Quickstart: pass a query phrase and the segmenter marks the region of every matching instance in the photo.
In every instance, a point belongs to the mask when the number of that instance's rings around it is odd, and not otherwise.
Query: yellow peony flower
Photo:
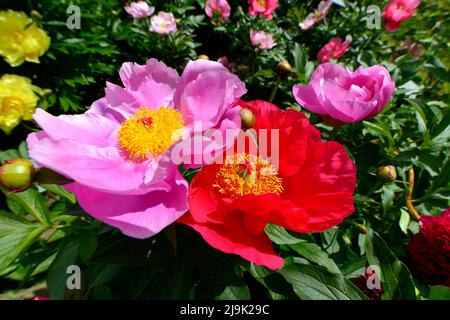
[[[36,105],[39,98],[38,94],[43,94],[43,90],[31,84],[31,79],[24,77],[15,75],[5,74],[0,79],[0,129],[4,131],[6,134],[10,134],[13,128],[19,124],[21,120],[31,120],[36,108]]]
[[[43,55],[48,49],[50,44],[50,39],[45,32],[45,31],[38,27],[25,13],[10,10],[6,11],[0,11],[0,53],[10,65],[14,67],[22,64],[25,60],[30,62],[39,63],[39,57]]]

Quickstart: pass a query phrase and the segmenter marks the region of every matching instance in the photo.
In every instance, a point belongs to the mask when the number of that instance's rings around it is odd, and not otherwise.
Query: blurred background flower
[[[18,66],[25,61],[39,63],[39,57],[43,55],[48,49],[50,45],[50,39],[45,32],[34,23],[32,19],[28,17],[25,13],[8,10],[6,11],[0,11],[0,54],[13,67]]]

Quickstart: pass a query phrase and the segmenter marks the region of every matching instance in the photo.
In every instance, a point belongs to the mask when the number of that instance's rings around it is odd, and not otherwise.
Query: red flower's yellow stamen
[[[150,109],[146,107],[140,107],[133,117],[122,122],[118,135],[119,144],[122,149],[127,152],[130,158],[136,160],[146,160],[151,156],[156,157],[163,154],[175,142],[182,138],[184,131],[184,122],[181,113],[174,109],[163,107],[156,109]]]
[[[245,195],[259,195],[271,193],[277,194],[281,194],[283,190],[281,178],[277,176],[277,172],[267,159],[265,160],[260,157],[247,154],[237,154],[232,156],[227,157],[224,164],[217,173],[213,185],[219,193],[228,197],[233,198]]]

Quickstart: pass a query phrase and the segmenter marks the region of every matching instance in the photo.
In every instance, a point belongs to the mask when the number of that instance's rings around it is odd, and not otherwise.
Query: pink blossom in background
[[[261,15],[265,18],[271,20],[273,17],[273,12],[277,9],[278,5],[279,5],[278,0],[249,0],[250,7],[249,8],[249,13],[254,16]]]
[[[325,63],[318,66],[314,72],[310,81],[309,85],[297,85],[293,87],[293,94],[298,104],[310,111],[317,114],[328,116],[336,120],[346,123],[351,123],[374,117],[385,107],[391,98],[395,88],[395,84],[391,79],[390,75],[386,68],[378,65],[366,68],[360,67],[354,72],[336,64]]]
[[[404,49],[408,50],[414,60],[416,60],[421,57],[424,51],[424,47],[419,44],[414,42],[413,41],[411,37],[408,37],[406,41],[404,43],[402,47]]]
[[[207,16],[211,18],[213,22],[216,12],[220,13],[219,14],[219,21],[221,21],[229,19],[231,11],[231,8],[227,0],[207,0],[205,4],[205,11]]]
[[[299,25],[301,29],[306,30],[310,29],[313,26],[322,20],[328,13],[331,6],[333,2],[332,0],[324,0],[319,3],[317,10],[313,13],[309,13],[303,22],[302,21]]]
[[[240,108],[235,102],[246,92],[245,85],[218,62],[199,60],[189,62],[180,77],[176,70],[155,59],[150,59],[145,66],[130,62],[122,64],[119,74],[124,87],[107,82],[104,97],[94,102],[85,114],[53,116],[39,107],[33,117],[43,131],[30,134],[27,139],[30,157],[42,168],[49,168],[75,182],[65,185],[66,189],[74,193],[81,207],[94,218],[119,229],[126,235],[137,238],[146,238],[154,235],[175,221],[188,210],[187,197],[188,183],[180,173],[171,156],[174,148],[188,145],[182,151],[182,162],[187,163],[198,152],[211,149],[211,142],[204,134],[205,139],[198,140],[199,135],[213,128],[223,131],[241,129]],[[222,152],[227,146],[225,141],[222,145],[212,144],[215,151]],[[199,142],[201,151],[192,146],[194,139]],[[204,163],[195,163],[198,167]]]
[[[151,21],[150,31],[155,32],[161,34],[167,34],[172,33],[177,31],[176,22],[174,17],[172,13],[165,12],[161,11],[156,15],[152,16]]]
[[[52,300],[48,297],[44,296],[35,296],[33,299],[33,300],[38,301],[43,301]]]
[[[332,59],[337,59],[341,57],[347,50],[350,43],[348,40],[343,42],[341,38],[332,38],[325,46],[321,48],[317,55],[317,59],[323,63],[329,62]]]
[[[420,5],[420,0],[391,0],[386,6],[383,11],[383,15],[385,20],[385,29],[390,32],[398,30],[401,22],[408,19],[412,17],[414,13],[416,8]]]
[[[276,44],[276,43],[272,35],[267,33],[263,31],[256,31],[256,32],[252,29],[250,29],[250,36],[251,44],[260,48],[261,49],[269,49],[273,48]]]
[[[136,2],[132,2],[124,7],[125,11],[131,16],[135,19],[141,19],[150,16],[154,13],[155,9],[154,7],[150,6],[144,1],[138,1]]]
[[[225,68],[229,69],[233,66],[232,65],[229,61],[227,57],[228,56],[223,56],[218,59],[218,62],[224,66]]]

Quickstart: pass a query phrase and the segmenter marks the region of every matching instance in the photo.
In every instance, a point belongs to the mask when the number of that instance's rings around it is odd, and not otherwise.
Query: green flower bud
[[[242,108],[240,111],[240,113],[242,128],[248,129],[253,127],[255,124],[256,120],[255,116],[251,110],[246,108]]]
[[[397,172],[395,166],[391,165],[383,165],[385,166],[380,166],[377,171],[377,175],[380,177],[389,181],[393,181],[396,180],[397,176]]]
[[[10,192],[20,192],[25,190],[31,186],[36,172],[31,162],[25,159],[19,158],[14,158],[6,161],[0,168],[0,186]]]

